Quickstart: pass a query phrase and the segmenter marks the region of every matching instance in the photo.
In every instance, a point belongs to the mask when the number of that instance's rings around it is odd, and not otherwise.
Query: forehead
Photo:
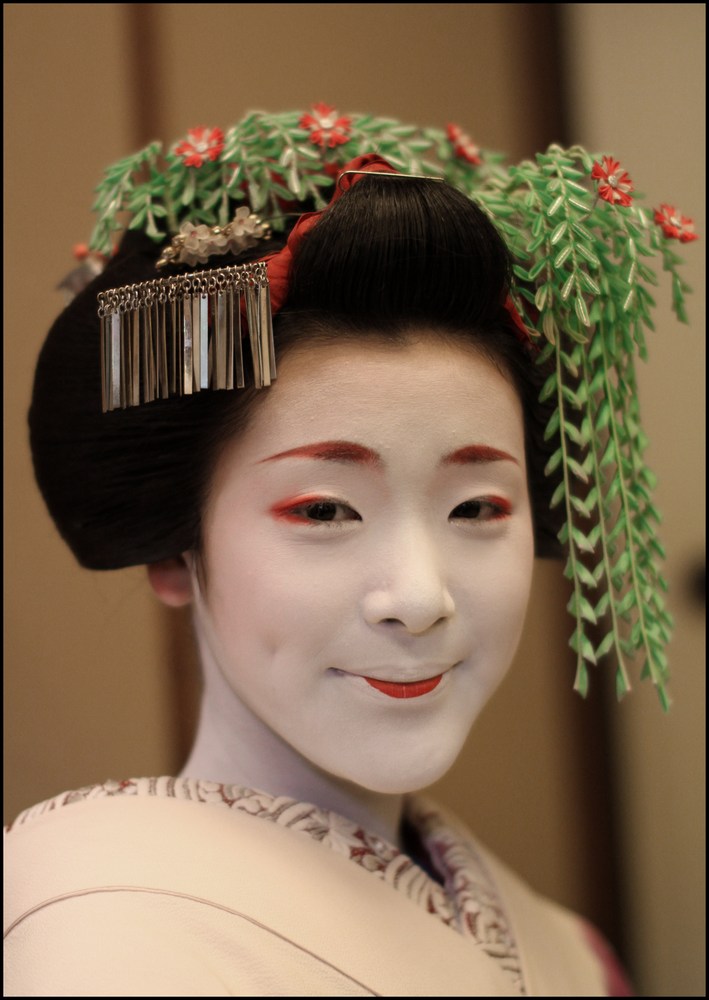
[[[423,334],[403,344],[389,345],[377,341],[318,343],[293,348],[279,364],[278,377],[253,415],[245,433],[227,449],[232,457],[258,462],[266,455],[335,437],[365,444],[383,452],[405,448],[415,453],[423,447],[445,451],[477,442],[513,450],[523,460],[524,435],[521,403],[510,380],[478,350]]]
[[[522,407],[513,384],[479,351],[431,336],[392,345],[376,341],[305,344],[290,351],[279,364],[277,381],[264,394],[243,432],[225,445],[215,470],[210,490],[212,501],[227,481],[258,489],[262,471],[275,464],[265,459],[323,441],[348,441],[376,452],[387,469],[428,475],[451,453],[471,445],[484,445],[509,453],[522,471],[526,468]]]

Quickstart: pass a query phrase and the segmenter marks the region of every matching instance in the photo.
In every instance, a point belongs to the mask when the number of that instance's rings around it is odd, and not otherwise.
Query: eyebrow
[[[469,445],[449,453],[442,459],[441,464],[445,465],[458,464],[479,464],[507,460],[519,465],[518,460],[510,454],[502,450],[487,445]]]
[[[352,442],[337,440],[335,441],[326,441],[290,449],[265,458],[262,462],[271,461],[294,457],[354,464],[374,466],[382,466],[381,456],[374,450]]]
[[[355,443],[342,440],[320,442],[308,445],[296,447],[267,457],[259,461],[266,462],[289,458],[304,458],[379,467],[383,464],[381,456],[374,450]],[[441,465],[478,464],[507,460],[519,464],[517,459],[505,451],[486,445],[469,445],[445,455],[441,461]]]

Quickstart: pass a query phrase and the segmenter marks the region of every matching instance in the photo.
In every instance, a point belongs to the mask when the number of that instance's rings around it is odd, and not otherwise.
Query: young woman
[[[546,268],[519,264],[511,297],[512,258],[489,215],[495,205],[517,257],[519,241],[509,231],[515,199],[499,166],[483,167],[450,129],[447,175],[465,194],[413,161],[403,139],[381,158],[382,135],[341,118],[325,137],[306,116],[251,116],[228,136],[199,130],[171,152],[172,165],[152,189],[142,215],[147,233],[129,232],[105,268],[57,320],[39,360],[30,421],[37,479],[58,527],[82,564],[96,569],[146,564],[152,588],[169,606],[191,604],[204,681],[199,732],[182,776],[125,780],[68,793],[22,814],[7,835],[13,875],[6,926],[10,995],[562,995],[622,994],[626,988],[603,944],[579,919],[536,897],[450,817],[416,794],[446,772],[513,657],[524,619],[534,554],[550,552],[558,535],[576,561],[578,684],[583,689],[588,645],[584,584],[596,568],[581,562],[574,510],[592,510],[598,439],[588,425],[592,374],[577,352],[579,327],[602,327],[619,289],[606,289],[581,266],[594,210],[619,242],[616,206],[628,197],[626,176],[603,161],[598,186],[602,209],[572,176],[564,151],[553,154],[566,188],[557,208],[538,190],[537,222],[523,236],[557,258],[573,238],[575,258]],[[276,232],[243,208],[228,220],[245,190]],[[615,427],[621,402],[598,413],[600,430]],[[468,195],[473,171],[481,167],[482,210]],[[121,202],[107,197],[97,246]],[[658,630],[665,625],[661,603],[645,592]],[[596,268],[614,272],[594,235]],[[588,465],[582,489],[568,477]],[[601,508],[599,546],[607,545]],[[607,605],[623,600],[610,587]],[[656,570],[647,556],[643,580]]]

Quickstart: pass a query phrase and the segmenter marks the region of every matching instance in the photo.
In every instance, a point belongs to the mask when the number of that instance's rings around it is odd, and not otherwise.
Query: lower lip
[[[399,683],[383,681],[365,677],[364,678],[368,684],[389,697],[403,699],[417,698],[432,692],[439,684],[443,675],[438,676],[421,681],[406,683]]]

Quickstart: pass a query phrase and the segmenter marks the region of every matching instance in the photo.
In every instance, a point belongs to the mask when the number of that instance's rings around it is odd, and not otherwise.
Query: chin
[[[354,773],[349,773],[341,776],[351,783],[375,793],[392,795],[413,793],[422,790],[436,782],[446,774],[457,758],[462,747],[462,743],[457,747],[440,749],[435,753],[409,755],[409,760],[399,760],[386,766],[381,760],[374,766],[359,769]]]

